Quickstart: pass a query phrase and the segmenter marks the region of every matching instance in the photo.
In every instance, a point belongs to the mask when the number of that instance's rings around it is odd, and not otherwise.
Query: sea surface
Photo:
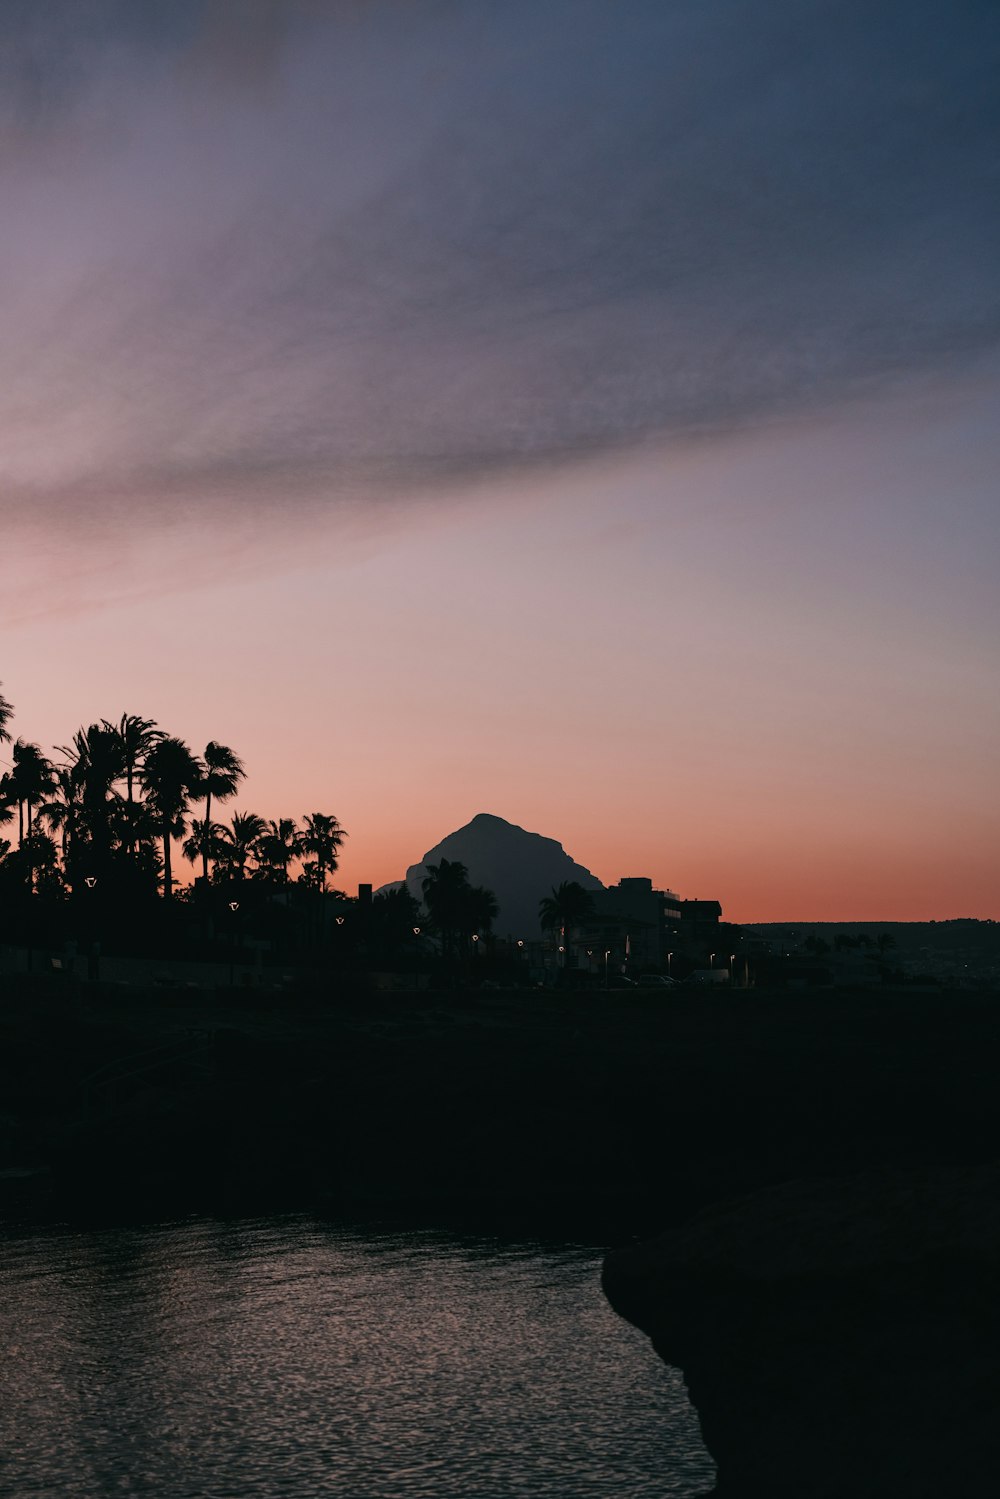
[[[600,1248],[336,1227],[300,1218],[228,1221],[196,1220],[129,1229],[12,1231],[0,1238],[0,1495],[76,1499],[147,1495],[162,1499],[303,1499],[336,1494],[347,1499],[529,1499],[623,1499],[697,1495],[712,1487],[713,1472],[679,1375],[662,1365],[644,1337],[615,1317],[599,1291]]]

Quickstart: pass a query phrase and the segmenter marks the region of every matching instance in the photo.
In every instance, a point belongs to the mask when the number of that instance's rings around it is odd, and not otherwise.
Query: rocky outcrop
[[[717,1499],[968,1499],[1000,1490],[1000,1166],[888,1173],[786,1185],[711,1210],[663,1238],[612,1252],[605,1262],[604,1289],[615,1310],[648,1334],[664,1361],[681,1368],[718,1471]]]
[[[494,928],[499,934],[530,939],[539,936],[538,902],[562,882],[576,881],[588,890],[604,889],[600,881],[586,868],[576,863],[556,840],[525,830],[491,814],[479,813],[470,823],[450,834],[407,870],[405,885],[418,900],[422,900],[422,881],[429,865],[444,859],[465,864],[471,883],[494,891],[500,910]]]

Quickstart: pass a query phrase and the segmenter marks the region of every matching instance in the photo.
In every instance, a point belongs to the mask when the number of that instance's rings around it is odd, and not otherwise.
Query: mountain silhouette
[[[422,899],[422,883],[429,865],[444,859],[465,864],[471,884],[485,886],[494,892],[501,911],[493,926],[498,935],[529,939],[540,936],[538,912],[539,901],[563,881],[576,881],[587,890],[601,890],[603,885],[588,869],[572,860],[558,841],[524,829],[494,815],[480,812],[471,822],[447,836],[406,871],[405,885],[418,900]]]

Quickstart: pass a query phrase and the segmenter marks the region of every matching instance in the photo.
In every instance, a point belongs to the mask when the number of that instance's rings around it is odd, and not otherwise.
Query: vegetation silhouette
[[[269,908],[274,891],[291,889],[301,904],[311,901],[308,923],[313,942],[337,925],[328,912],[319,914],[314,901],[346,907],[348,898],[330,888],[346,832],[334,814],[313,809],[300,822],[288,816],[267,821],[252,810],[234,811],[229,822],[218,820],[218,807],[234,800],[247,776],[243,761],[232,747],[212,738],[200,755],[149,717],[128,713],[87,723],[48,755],[39,744],[12,735],[14,706],[0,693],[0,743],[11,748],[0,778],[0,824],[8,834],[0,839],[0,939],[32,951],[37,946],[58,949],[61,943],[107,942],[130,954],[168,945],[176,954],[221,958],[202,938],[212,938],[222,913],[240,910],[239,939],[272,942],[279,956],[287,955],[295,920],[287,919],[282,943],[282,917]],[[174,874],[177,842],[185,859],[201,869],[192,887],[179,884]],[[223,926],[231,937],[237,929],[231,920]],[[339,933],[341,949],[349,948],[345,933]],[[230,968],[237,955],[229,945]]]
[[[235,749],[213,738],[200,753],[144,715],[129,713],[88,723],[49,755],[35,742],[12,738],[13,704],[0,695],[0,739],[11,746],[9,765],[0,776],[0,824],[17,830],[0,843],[0,940],[28,951],[48,950],[57,965],[62,948],[75,951],[82,942],[92,954],[211,961],[252,981],[265,962],[272,966],[394,967],[410,977],[437,964],[450,979],[462,973],[499,914],[494,892],[470,884],[465,866],[443,860],[425,881],[426,914],[405,888],[357,901],[332,886],[347,831],[329,810],[267,819],[251,810],[234,810],[227,822],[218,809],[234,800],[247,778],[246,766]],[[201,871],[189,885],[176,878],[177,845],[185,861]]]
[[[246,773],[243,763],[230,748],[213,740],[208,743],[202,757],[203,772],[200,779],[192,794],[196,800],[204,799],[206,804],[203,825],[206,833],[201,842],[203,877],[207,882],[209,876],[209,858],[214,856],[210,831],[213,827],[211,816],[213,796],[219,802],[227,801],[235,795]]]
[[[582,925],[593,912],[594,906],[592,895],[576,881],[564,881],[557,887],[553,887],[549,896],[543,897],[539,904],[539,920],[543,929],[554,932],[558,931],[561,938],[562,963],[564,968],[568,967],[571,942],[574,931]]]
[[[421,886],[431,928],[441,938],[442,956],[447,966],[463,955],[469,957],[472,946],[483,935],[490,935],[499,910],[495,895],[484,887],[474,887],[469,883],[467,867],[460,862],[443,859],[437,864],[429,865]]]

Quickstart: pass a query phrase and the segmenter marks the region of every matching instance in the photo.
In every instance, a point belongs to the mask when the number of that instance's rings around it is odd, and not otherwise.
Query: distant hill
[[[840,935],[856,938],[862,936],[873,942],[884,936],[890,938],[890,954],[907,972],[925,974],[943,980],[968,980],[1000,982],[1000,923],[990,919],[952,918],[925,922],[905,922],[883,921],[749,923],[746,928],[766,938],[781,939],[798,948],[810,937],[820,938],[832,946]]]
[[[883,933],[892,937],[899,946],[949,950],[973,946],[1000,951],[1000,922],[973,918],[951,918],[937,921],[921,922],[874,921],[746,923],[746,927],[765,936],[786,936],[794,939],[815,935],[831,942],[838,934],[876,938]]]
[[[498,934],[527,939],[539,936],[538,902],[562,881],[576,881],[588,890],[601,890],[603,885],[588,869],[572,860],[557,840],[533,833],[493,815],[480,812],[471,822],[447,836],[406,871],[405,885],[416,898],[422,900],[422,883],[429,865],[444,859],[465,864],[471,884],[485,886],[494,892],[501,911],[494,928]]]

